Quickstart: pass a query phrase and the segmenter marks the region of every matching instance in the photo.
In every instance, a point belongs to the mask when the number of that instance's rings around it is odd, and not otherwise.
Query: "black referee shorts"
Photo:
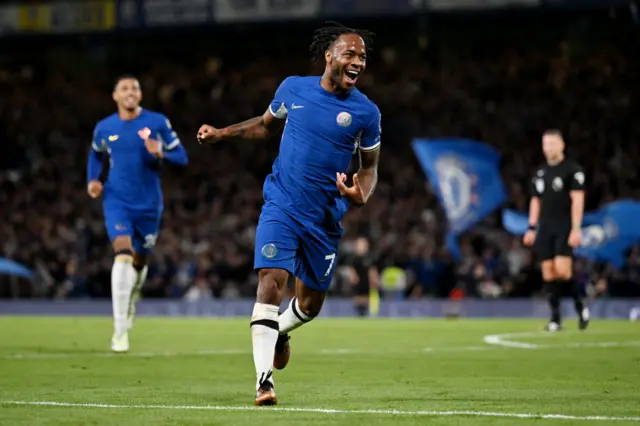
[[[570,230],[570,229],[549,230],[551,229],[542,229],[537,232],[534,248],[538,261],[543,261],[550,260],[558,256],[564,256],[571,257],[573,254],[573,249],[569,246],[568,241]]]

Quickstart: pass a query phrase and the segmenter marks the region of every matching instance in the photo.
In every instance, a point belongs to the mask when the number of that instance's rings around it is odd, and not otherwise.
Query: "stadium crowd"
[[[164,171],[165,210],[161,234],[151,259],[144,297],[229,298],[254,295],[257,282],[252,270],[254,233],[262,201],[262,182],[277,152],[278,137],[267,143],[224,143],[210,147],[197,146],[194,133],[203,122],[222,127],[263,113],[281,79],[288,75],[317,72],[301,39],[310,40],[311,26],[292,29],[308,36],[292,39],[253,27],[229,34],[185,33],[55,41],[21,40],[0,50],[0,254],[34,268],[38,277],[33,285],[0,276],[0,296],[67,298],[72,297],[108,297],[112,255],[102,220],[101,204],[87,197],[85,181],[86,159],[95,122],[114,111],[110,84],[119,73],[135,73],[141,80],[145,107],[161,111],[171,119],[190,155],[189,167]],[[588,176],[587,211],[620,197],[640,197],[637,169],[640,147],[634,143],[640,132],[637,124],[639,89],[633,82],[640,71],[638,55],[629,54],[638,47],[626,25],[607,19],[578,21],[559,16],[541,33],[535,20],[484,16],[480,19],[435,24],[423,32],[401,31],[408,23],[372,24],[379,36],[368,70],[358,86],[381,107],[383,122],[383,147],[377,191],[367,207],[350,211],[342,224],[346,231],[333,293],[348,295],[353,287],[347,269],[355,237],[366,236],[371,242],[369,256],[381,272],[392,266],[402,270],[405,297],[449,297],[454,289],[468,297],[531,297],[540,293],[542,282],[531,252],[502,230],[496,213],[462,238],[462,259],[454,263],[443,242],[444,216],[409,146],[413,137],[459,136],[488,142],[498,147],[504,157],[503,176],[510,193],[509,207],[527,211],[529,177],[542,160],[539,139],[543,129],[557,126],[565,132],[571,154],[585,167]],[[631,251],[627,267],[620,270],[579,260],[576,264],[577,276],[592,297],[640,295],[640,250]],[[234,43],[216,43],[231,36]]]

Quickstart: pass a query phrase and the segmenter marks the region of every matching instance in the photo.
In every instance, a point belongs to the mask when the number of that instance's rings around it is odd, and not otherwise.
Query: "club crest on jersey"
[[[277,254],[277,249],[274,243],[269,243],[267,244],[266,244],[262,247],[261,252],[264,257],[268,259],[270,259],[274,258]]]
[[[148,139],[151,134],[151,130],[149,128],[145,127],[145,128],[138,131],[138,133],[139,137],[146,140],[147,139]]]
[[[343,127],[348,127],[352,122],[352,115],[347,112],[340,112],[337,116],[336,120],[338,124],[339,125]]]

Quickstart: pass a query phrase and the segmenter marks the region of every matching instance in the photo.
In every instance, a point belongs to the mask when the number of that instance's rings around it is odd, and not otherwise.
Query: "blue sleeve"
[[[288,110],[286,104],[286,100],[291,87],[296,78],[297,77],[289,77],[282,81],[282,82],[278,88],[270,105],[269,110],[273,116],[279,119],[286,119],[288,114]]]
[[[158,133],[159,142],[162,144],[163,156],[164,159],[172,163],[180,165],[185,165],[188,163],[188,159],[186,151],[182,145],[177,133],[174,131],[168,118],[164,116],[160,116],[162,121]]]
[[[175,164],[184,166],[188,164],[188,158],[186,150],[182,144],[179,143],[170,150],[163,151],[163,158],[168,161]]]
[[[381,115],[379,109],[374,105],[369,121],[362,130],[360,143],[359,146],[361,151],[371,151],[377,149],[381,144]]]
[[[161,120],[162,120],[158,134],[158,139],[163,145],[163,151],[169,151],[175,148],[180,144],[180,140],[176,132],[172,128],[171,124],[168,118],[161,116]]]
[[[107,150],[105,141],[101,138],[98,126],[95,127],[93,136],[91,149],[88,157],[87,172],[87,183],[93,180],[98,180],[102,171],[104,160],[104,154]]]

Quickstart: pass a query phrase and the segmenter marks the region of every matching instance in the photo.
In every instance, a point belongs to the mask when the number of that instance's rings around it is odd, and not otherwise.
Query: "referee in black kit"
[[[585,175],[583,169],[574,161],[564,156],[565,143],[562,134],[559,130],[546,130],[542,137],[542,148],[547,163],[538,168],[532,179],[532,195],[529,212],[529,229],[523,239],[524,244],[529,246],[533,245],[538,259],[541,263],[542,276],[549,295],[549,303],[551,310],[551,318],[545,329],[552,332],[559,330],[561,325],[560,299],[569,293],[573,297],[577,314],[579,318],[579,327],[582,331],[588,326],[589,316],[577,284],[572,281],[572,259],[573,249],[581,245],[581,228],[584,209],[584,193]]]

